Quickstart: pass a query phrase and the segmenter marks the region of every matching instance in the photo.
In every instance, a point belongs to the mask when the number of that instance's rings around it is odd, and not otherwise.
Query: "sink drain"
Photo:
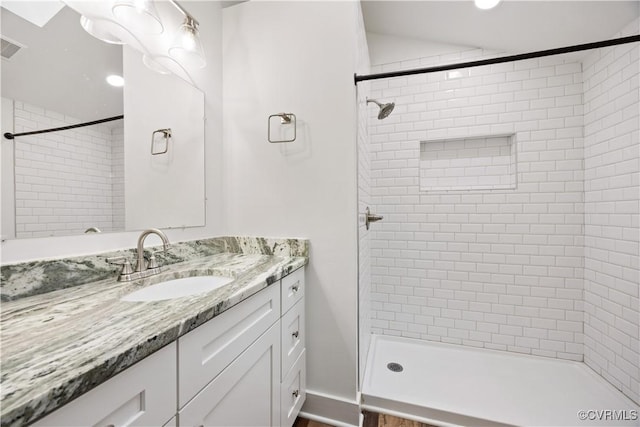
[[[393,362],[387,364],[387,368],[393,372],[401,372],[403,371],[403,367],[401,364]]]

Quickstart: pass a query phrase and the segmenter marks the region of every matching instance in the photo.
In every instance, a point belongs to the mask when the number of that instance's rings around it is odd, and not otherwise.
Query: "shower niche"
[[[421,141],[419,166],[420,172],[419,186],[421,191],[426,192],[484,190],[498,190],[515,189],[517,185],[517,147],[515,134]]]

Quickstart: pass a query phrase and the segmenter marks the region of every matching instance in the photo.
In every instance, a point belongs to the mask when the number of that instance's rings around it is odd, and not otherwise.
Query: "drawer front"
[[[281,427],[291,427],[293,424],[306,398],[306,362],[305,353],[304,349],[292,367],[293,368],[285,378],[281,386]]]
[[[305,280],[304,267],[301,268],[282,278],[281,283],[282,314],[286,313],[289,309],[303,297],[305,289]]]
[[[99,427],[116,426],[162,426],[175,415],[176,389],[172,384],[176,384],[176,345],[173,343],[161,349],[73,401],[33,424],[37,427],[52,426],[95,426]]]
[[[181,408],[211,381],[243,351],[247,348],[272,325],[278,320],[280,311],[279,287],[274,284],[256,294],[178,339],[178,367],[180,375],[179,387],[179,407]]]
[[[281,324],[282,365],[282,377],[284,378],[297,360],[305,347],[305,309],[304,300],[300,300],[282,317]]]

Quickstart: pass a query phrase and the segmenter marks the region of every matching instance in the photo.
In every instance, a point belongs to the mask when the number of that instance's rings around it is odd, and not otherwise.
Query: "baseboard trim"
[[[310,390],[307,389],[305,402],[299,414],[300,417],[338,427],[358,427],[360,424],[360,410],[358,402]]]

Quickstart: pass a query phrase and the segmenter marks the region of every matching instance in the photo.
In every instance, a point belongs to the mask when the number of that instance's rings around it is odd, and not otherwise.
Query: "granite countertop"
[[[2,354],[0,402],[2,408],[1,427],[26,425],[51,412],[127,368],[186,333],[308,263],[308,256],[280,256],[257,253],[231,253],[225,252],[172,264],[158,275],[126,283],[116,281],[117,273],[110,278],[2,303],[1,323]],[[169,279],[200,275],[219,275],[235,278],[231,283],[208,293],[155,302],[122,302],[120,298],[140,288]]]

